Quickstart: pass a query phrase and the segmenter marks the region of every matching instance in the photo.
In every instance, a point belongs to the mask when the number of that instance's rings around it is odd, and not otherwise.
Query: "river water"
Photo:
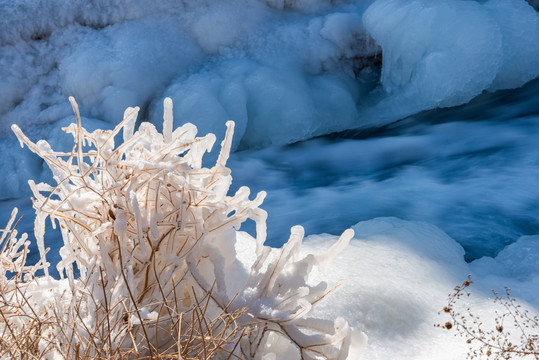
[[[240,152],[232,155],[231,166],[235,183],[249,186],[253,191],[268,190],[268,195],[264,207],[269,213],[268,228],[270,244],[278,245],[287,239],[290,225],[302,224],[308,233],[328,232],[336,234],[359,221],[382,216],[393,216],[408,220],[425,221],[436,225],[465,247],[468,261],[483,256],[492,256],[523,235],[539,234],[539,81],[535,80],[520,89],[485,93],[465,105],[423,112],[380,129],[346,131],[287,146]]]

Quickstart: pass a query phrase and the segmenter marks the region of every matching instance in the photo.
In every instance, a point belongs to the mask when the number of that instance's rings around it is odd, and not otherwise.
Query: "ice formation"
[[[30,178],[46,179],[39,163],[29,158],[16,162],[9,125],[16,123],[32,131],[34,136],[64,145],[51,129],[70,120],[71,111],[63,99],[71,94],[77,98],[86,124],[94,123],[97,128],[112,128],[126,107],[141,104],[152,111],[140,113],[140,119],[152,121],[159,129],[160,119],[155,114],[165,96],[174,99],[176,126],[192,121],[201,131],[224,135],[221,124],[230,119],[236,120],[236,134],[233,147],[249,148],[291,143],[334,132],[354,128],[378,127],[422,110],[465,103],[483,91],[517,87],[539,75],[538,13],[523,0],[464,1],[460,0],[352,1],[303,0],[163,1],[138,0],[90,1],[51,1],[40,5],[30,0],[0,2],[2,32],[0,36],[0,138],[0,166],[18,180],[0,179],[0,198],[20,196],[26,189],[18,185]]]
[[[113,358],[129,355],[179,354],[185,358],[300,359],[346,359],[349,353],[364,345],[365,336],[353,330],[342,317],[332,321],[308,316],[314,305],[332,292],[324,281],[308,281],[314,267],[323,267],[345,247],[353,236],[353,230],[346,231],[330,249],[320,254],[300,255],[303,228],[294,226],[289,240],[279,252],[263,245],[266,234],[266,212],[259,209],[266,193],[260,193],[250,201],[248,188],[243,187],[231,196],[226,196],[232,180],[226,164],[230,152],[234,122],[229,122],[216,164],[211,168],[202,168],[202,158],[215,142],[214,134],[196,138],[197,128],[189,123],[173,130],[171,99],[165,99],[163,133],[158,132],[152,124],[145,123],[134,133],[138,108],[128,108],[122,121],[112,130],[87,132],[82,126],[77,105],[71,97],[77,121],[63,130],[73,135],[74,145],[69,152],[57,152],[45,141],[31,142],[15,124],[13,129],[20,141],[43,159],[51,169],[57,185],[30,182],[36,211],[35,232],[41,259],[35,266],[24,267],[29,245],[25,236],[18,239],[12,229],[15,213],[2,234],[2,286],[5,299],[0,308],[4,318],[0,323],[3,339],[2,357],[7,359],[26,351],[35,356],[52,359],[74,358],[80,355]],[[57,265],[61,279],[49,277],[43,228],[47,218],[60,227],[64,244],[60,250],[61,259]],[[236,231],[247,218],[256,222],[255,255],[252,264],[239,262],[235,249]]]
[[[483,2],[452,0],[433,1],[421,0],[402,1],[394,0],[377,0],[363,14],[363,21],[367,30],[382,48],[383,58],[381,82],[387,95],[373,110],[371,115],[390,119],[396,116],[404,117],[422,110],[464,104],[484,91],[519,87],[539,75],[539,44],[536,40],[539,35],[539,15],[526,1],[494,0]]]

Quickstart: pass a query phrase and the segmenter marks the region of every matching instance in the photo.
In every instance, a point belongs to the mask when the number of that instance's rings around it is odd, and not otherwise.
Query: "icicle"
[[[342,250],[348,246],[350,241],[354,236],[354,231],[351,229],[347,229],[339,238],[325,253],[316,255],[316,260],[319,266],[324,273],[327,273],[329,265],[331,264],[333,260]]]
[[[217,165],[225,167],[230,154],[232,143],[232,141],[235,125],[234,121],[227,121],[226,124],[227,130],[224,138],[221,144],[221,150],[218,157]]]
[[[45,227],[46,213],[38,211],[36,214],[34,225],[34,232],[36,239],[37,244],[40,255],[45,259],[45,252],[44,239]],[[44,269],[46,277],[49,275],[48,268]]]
[[[139,109],[138,107],[134,108],[129,107],[125,110],[124,114],[124,118],[123,123],[124,121],[123,132],[123,139],[124,143],[126,143],[133,138],[134,130],[136,119],[138,115]]]
[[[163,131],[163,135],[165,144],[169,144],[172,140],[173,118],[173,106],[171,98],[168,97],[164,99]]]

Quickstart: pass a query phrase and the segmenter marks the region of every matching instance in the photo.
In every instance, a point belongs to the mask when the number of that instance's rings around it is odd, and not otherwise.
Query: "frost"
[[[326,254],[300,256],[304,228],[293,227],[290,238],[277,255],[265,246],[267,213],[259,207],[266,196],[262,191],[251,201],[249,188],[242,187],[235,194],[227,195],[232,181],[230,170],[226,166],[232,142],[234,122],[227,122],[227,129],[216,164],[211,168],[203,167],[202,158],[215,142],[214,134],[196,138],[196,128],[190,123],[172,131],[172,101],[165,99],[163,133],[159,133],[153,125],[145,123],[133,132],[138,107],[126,110],[124,118],[114,129],[89,132],[83,128],[75,101],[70,97],[78,122],[63,129],[75,138],[71,152],[56,152],[46,142],[32,143],[15,124],[13,130],[19,139],[43,159],[51,169],[57,186],[31,183],[37,215],[35,228],[41,259],[35,267],[24,266],[29,244],[24,236],[17,240],[13,226],[15,211],[2,235],[1,278],[4,300],[0,306],[3,343],[12,344],[1,349],[2,358],[12,358],[28,352],[34,356],[55,359],[77,358],[83,352],[86,356],[113,358],[163,355],[187,358],[294,359],[345,359],[364,345],[366,337],[352,329],[344,319],[328,320],[308,317],[312,307],[333,291],[325,282],[311,283],[308,278],[315,266],[325,267],[350,241],[354,232],[348,229]],[[57,267],[61,277],[58,281],[49,276],[44,243],[45,222],[47,217],[60,228],[64,242]],[[248,218],[256,223],[256,258],[249,267],[239,261],[234,247],[237,230]],[[123,143],[114,144],[123,130]],[[36,276],[37,270],[45,270],[45,276]]]

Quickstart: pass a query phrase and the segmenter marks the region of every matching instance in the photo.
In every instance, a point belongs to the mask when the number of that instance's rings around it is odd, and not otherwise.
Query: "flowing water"
[[[466,105],[423,112],[376,130],[352,130],[282,147],[236,153],[232,158],[232,171],[236,183],[248,185],[253,190],[268,190],[268,196],[264,206],[269,212],[269,236],[271,245],[278,245],[288,238],[288,229],[295,224],[304,225],[308,233],[328,232],[336,234],[359,221],[382,216],[393,216],[409,220],[425,221],[435,224],[464,246],[469,260],[483,256],[493,256],[523,235],[539,234],[539,81],[536,80],[519,89],[485,93]]]

